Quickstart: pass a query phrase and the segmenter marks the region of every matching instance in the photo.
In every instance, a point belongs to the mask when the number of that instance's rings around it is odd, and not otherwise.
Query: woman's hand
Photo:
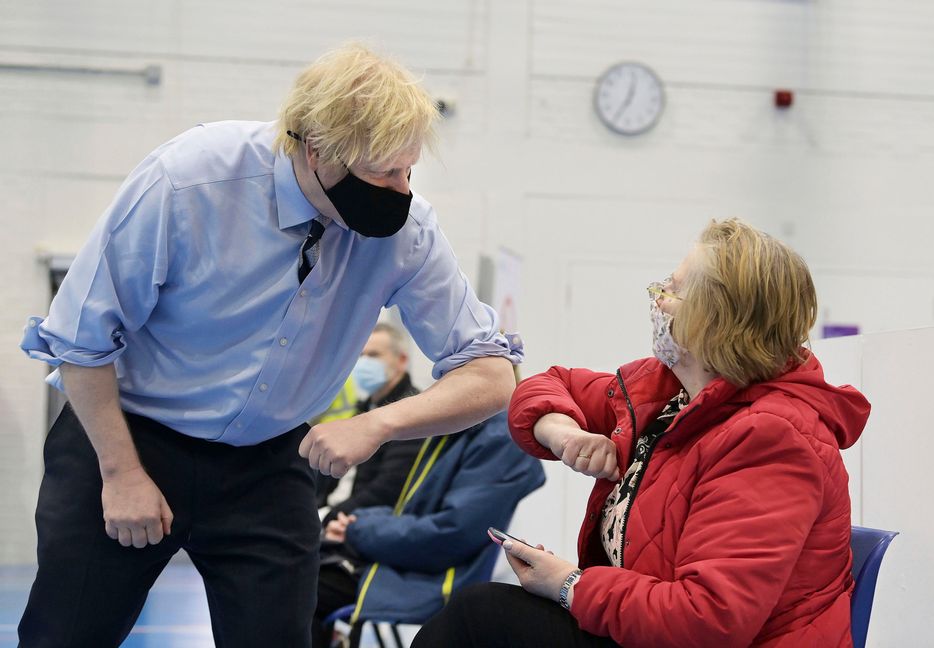
[[[508,540],[503,543],[507,560],[518,578],[520,583],[525,590],[531,593],[557,602],[561,588],[569,574],[577,569],[576,565],[557,557],[551,551],[545,551],[541,544],[534,548],[522,543]]]
[[[335,542],[344,542],[346,538],[346,533],[347,527],[358,519],[354,515],[346,515],[342,512],[338,512],[337,518],[330,521],[325,529],[324,539]]]
[[[550,413],[540,418],[535,424],[533,432],[536,439],[551,450],[562,462],[577,472],[593,477],[618,481],[620,477],[617,461],[616,445],[607,437],[582,430],[571,417],[558,413]]]

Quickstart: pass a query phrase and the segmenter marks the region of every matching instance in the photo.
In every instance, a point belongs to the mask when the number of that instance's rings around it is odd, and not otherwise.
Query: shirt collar
[[[285,229],[308,222],[316,218],[325,222],[329,220],[306,198],[297,181],[294,171],[292,159],[281,150],[276,156],[274,163],[274,182],[279,224],[280,229]],[[334,221],[343,229],[348,229],[341,219],[335,217]]]

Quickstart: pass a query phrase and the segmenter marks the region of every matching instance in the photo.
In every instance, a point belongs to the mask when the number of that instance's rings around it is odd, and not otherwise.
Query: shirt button
[[[268,385],[265,383],[263,383],[259,385],[259,390],[262,392],[264,392],[268,390]]]
[[[625,544],[625,545],[627,548],[630,544],[630,540],[628,539],[626,539]]]
[[[664,444],[664,448],[666,449],[670,449],[672,446],[673,445],[669,442],[668,442]]]
[[[617,427],[613,432],[613,434],[617,434],[617,435],[621,433],[621,427]]]
[[[30,319],[29,322],[29,326],[32,327],[36,327],[38,324],[38,320],[34,319]]]
[[[242,428],[242,423],[238,422],[235,425],[236,428]]]
[[[615,392],[614,391],[611,387],[609,390],[608,388],[607,395],[608,397],[612,398]]]
[[[308,292],[304,289],[302,289],[299,294],[301,297],[305,297],[307,293]]]
[[[288,339],[284,337],[283,337],[279,339],[279,342],[280,346],[286,346],[288,343]]]
[[[592,521],[594,520],[595,516],[595,514],[594,513],[590,513],[589,516],[589,520]]]

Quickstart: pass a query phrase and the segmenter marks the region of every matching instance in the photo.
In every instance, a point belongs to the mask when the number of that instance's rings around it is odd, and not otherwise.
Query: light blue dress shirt
[[[497,313],[477,299],[438,226],[434,209],[417,193],[413,198],[408,219],[402,230],[390,238],[365,238],[336,220],[329,223],[320,242],[320,259],[301,286],[298,281],[299,252],[313,217],[325,218],[302,195],[289,158],[272,152],[275,123],[229,121],[197,126],[156,149],[130,174],[71,266],[46,318],[30,317],[21,346],[30,356],[56,366],[64,362],[85,367],[115,363],[122,407],[187,435],[237,445],[253,445],[290,430],[326,408],[338,393],[374,326],[382,306],[397,305],[418,347],[434,362],[434,377],[481,356],[503,356],[518,364],[522,357],[521,341],[498,333]],[[58,370],[48,380],[61,389]]]

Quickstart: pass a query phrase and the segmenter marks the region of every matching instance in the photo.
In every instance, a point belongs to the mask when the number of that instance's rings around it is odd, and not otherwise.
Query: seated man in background
[[[422,623],[444,606],[452,591],[465,584],[486,579],[491,557],[486,529],[491,525],[505,530],[519,501],[545,483],[544,471],[539,461],[522,452],[510,439],[504,412],[462,432],[424,440],[393,506],[358,507],[351,516],[341,513],[326,525],[313,638],[313,646],[329,646],[330,629],[321,623],[332,611],[356,601],[354,617],[393,619],[401,622]]]
[[[322,519],[322,528],[339,515],[349,513],[358,507],[394,504],[410,467],[422,443],[421,439],[391,441],[381,446],[369,460],[352,469],[340,480],[319,474],[317,488],[318,506]],[[366,399],[354,404],[353,414],[365,412],[419,393],[412,383],[408,372],[409,360],[405,336],[399,329],[389,324],[378,322],[366,343],[351,375],[354,387],[368,394]],[[327,418],[334,405],[322,415]]]

